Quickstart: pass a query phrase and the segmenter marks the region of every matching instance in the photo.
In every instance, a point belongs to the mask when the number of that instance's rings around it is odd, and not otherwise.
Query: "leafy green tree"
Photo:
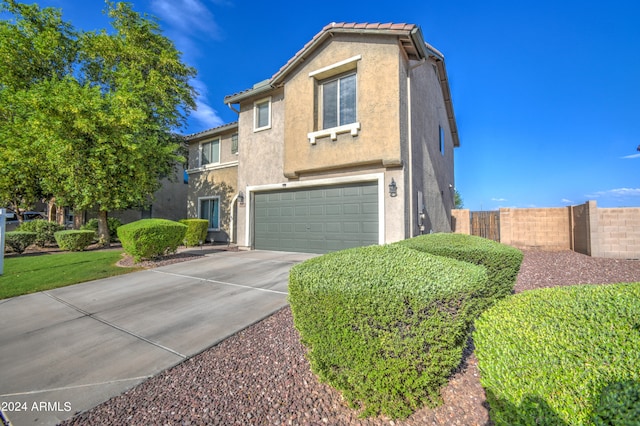
[[[196,75],[194,69],[182,63],[180,53],[169,39],[163,36],[156,21],[133,10],[130,4],[106,2],[106,13],[111,19],[114,32],[79,32],[61,21],[60,14],[54,10],[22,5],[12,0],[0,0],[4,10],[12,14],[16,20],[2,23],[9,29],[0,35],[21,32],[26,43],[41,43],[52,57],[53,70],[42,73],[42,77],[20,89],[26,92],[25,101],[16,106],[18,119],[23,125],[19,127],[0,116],[7,133],[40,154],[31,161],[43,174],[37,178],[41,192],[50,194],[77,210],[97,208],[99,212],[99,236],[105,244],[109,243],[107,211],[145,206],[150,203],[152,195],[160,186],[160,178],[171,175],[177,162],[182,161],[180,137],[172,131],[183,125],[190,110],[195,108],[195,92],[188,81]],[[48,23],[27,31],[23,30],[33,20]],[[22,169],[28,170],[24,156],[19,159]],[[1,40],[10,48],[11,40]],[[37,67],[33,74],[39,76]]]
[[[48,197],[41,185],[41,176],[47,174],[43,166],[45,153],[40,147],[42,140],[37,137],[47,128],[43,123],[37,123],[31,116],[34,106],[34,93],[38,91],[38,86],[53,78],[60,78],[72,72],[73,64],[76,59],[75,33],[70,26],[62,21],[60,12],[54,9],[40,10],[37,5],[24,5],[11,0],[2,0],[0,4],[0,13],[11,14],[16,19],[0,21],[0,202],[15,211],[21,219],[22,211],[32,208],[34,200]],[[32,134],[33,127],[37,127],[36,131]]]
[[[454,193],[454,208],[456,209],[460,209],[464,208],[464,203],[462,198],[461,195],[457,189],[456,189]]]

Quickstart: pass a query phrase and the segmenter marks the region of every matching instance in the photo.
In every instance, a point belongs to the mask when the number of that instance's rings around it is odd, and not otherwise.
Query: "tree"
[[[35,98],[34,94],[40,85],[55,77],[61,77],[71,72],[76,58],[75,34],[71,27],[62,21],[60,12],[54,9],[40,10],[37,5],[24,5],[11,0],[3,0],[0,4],[0,13],[8,13],[14,16],[15,20],[0,20],[0,203],[9,206],[21,219],[23,211],[31,208],[35,200],[47,197],[42,187],[40,177],[48,173],[43,167],[44,154],[36,137],[47,128],[41,122],[39,126],[30,116],[33,112]],[[34,124],[37,129],[33,132]]]
[[[464,203],[462,198],[461,195],[457,189],[455,189],[454,192],[454,208],[456,209],[460,209],[464,208]]]
[[[160,186],[160,179],[171,174],[176,163],[185,160],[180,154],[181,138],[173,132],[183,125],[190,110],[195,108],[195,92],[188,81],[195,76],[195,70],[181,62],[180,53],[169,39],[163,36],[156,21],[135,12],[129,4],[106,2],[106,12],[111,19],[114,32],[80,32],[59,20],[46,27],[46,33],[39,27],[32,31],[22,31],[25,40],[39,40],[55,58],[51,61],[62,71],[44,73],[44,77],[35,84],[26,85],[28,108],[22,106],[18,114],[24,125],[19,127],[6,120],[2,125],[23,143],[43,152],[34,162],[44,173],[39,182],[42,192],[49,193],[78,210],[96,208],[99,212],[99,236],[106,245],[110,244],[106,213],[111,210],[141,207],[150,204],[152,195]],[[21,5],[12,0],[1,0],[5,10],[13,14],[16,22],[3,24],[17,33],[35,18],[42,20],[46,17],[60,18],[60,14],[50,9]],[[60,51],[61,58],[55,57],[56,45],[63,45]],[[72,58],[70,67],[66,58]]]

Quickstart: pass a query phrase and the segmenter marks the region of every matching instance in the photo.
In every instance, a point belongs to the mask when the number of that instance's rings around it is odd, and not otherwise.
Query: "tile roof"
[[[334,22],[327,25],[310,40],[271,77],[268,81],[274,83],[279,78],[283,76],[289,68],[293,65],[310,49],[315,45],[320,42],[332,32],[347,32],[376,33],[403,34],[408,35],[420,28],[417,25],[404,23],[368,23],[342,22],[338,23]],[[229,95],[225,97],[225,102],[233,101],[245,94],[249,95],[253,92],[259,93],[260,88],[265,89],[269,87],[269,84],[258,88],[254,87]]]
[[[207,136],[214,134],[221,131],[229,130],[233,128],[238,126],[238,122],[236,121],[234,122],[228,123],[215,127],[191,134],[183,136],[184,139],[188,141],[191,140],[196,139],[200,137]]]

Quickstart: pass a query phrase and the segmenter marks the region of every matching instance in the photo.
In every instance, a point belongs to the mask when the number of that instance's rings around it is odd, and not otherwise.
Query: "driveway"
[[[31,424],[52,425],[71,417],[77,412],[86,410],[183,361],[271,314],[286,305],[288,273],[292,265],[316,255],[311,254],[263,251],[215,252],[196,260],[0,301],[0,401],[2,413],[15,426]]]

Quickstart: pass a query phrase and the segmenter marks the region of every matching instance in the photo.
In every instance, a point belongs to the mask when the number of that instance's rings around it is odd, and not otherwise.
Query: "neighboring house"
[[[189,136],[189,216],[209,218],[215,241],[227,237],[241,246],[253,248],[321,253],[356,246],[388,243],[430,232],[451,232],[451,210],[454,205],[454,149],[459,143],[443,55],[424,41],[419,26],[408,24],[333,24],[325,27],[273,76],[245,91],[225,97],[225,103],[239,112],[238,122]]]
[[[189,217],[209,219],[209,227],[208,240],[222,242],[236,241],[236,235],[231,231],[237,229],[234,221],[237,195],[238,191],[238,123],[234,122],[226,125],[191,135],[186,138],[189,143],[188,168],[189,189],[187,199],[187,213]]]

